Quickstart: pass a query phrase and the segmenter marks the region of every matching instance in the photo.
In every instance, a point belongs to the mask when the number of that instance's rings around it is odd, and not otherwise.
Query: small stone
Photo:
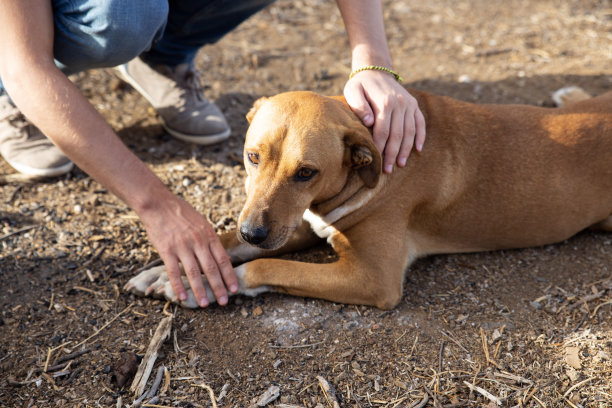
[[[581,363],[579,355],[580,349],[577,347],[567,347],[565,350],[565,362],[571,367],[577,370],[581,369]]]
[[[536,301],[531,301],[530,304],[534,309],[538,310],[542,309],[542,306],[540,302]]]
[[[114,367],[110,370],[111,374],[111,380],[120,388],[127,384],[133,378],[136,373],[138,366],[140,362],[138,357],[135,353],[131,352],[126,352],[121,354],[121,357],[115,363]]]
[[[566,373],[571,382],[574,383],[578,380],[579,376],[579,374],[575,368],[569,367],[566,371]]]
[[[253,316],[261,316],[263,313],[263,308],[262,310],[261,306],[258,306],[253,309]]]
[[[471,78],[468,75],[464,74],[459,76],[458,81],[461,83],[470,83],[472,82]]]

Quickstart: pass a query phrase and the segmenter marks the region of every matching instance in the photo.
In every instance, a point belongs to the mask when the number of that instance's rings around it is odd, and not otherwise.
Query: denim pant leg
[[[169,14],[166,29],[160,40],[154,43],[151,49],[142,55],[149,64],[160,64],[174,66],[179,64],[192,62],[198,50],[204,45],[216,42],[252,15],[270,4],[275,0],[169,0]]]
[[[109,67],[127,62],[150,48],[153,42],[162,36],[168,16],[168,0],[52,0],[54,23],[54,56],[56,64],[67,75],[92,68]],[[0,94],[4,91],[0,79]]]

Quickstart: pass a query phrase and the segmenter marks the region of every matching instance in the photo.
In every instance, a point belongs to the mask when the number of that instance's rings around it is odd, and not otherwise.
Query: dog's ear
[[[345,163],[349,166],[356,170],[366,186],[372,188],[377,185],[382,169],[382,158],[380,153],[374,144],[370,132],[364,127],[358,131],[352,130],[345,134],[344,140],[347,151]]]
[[[252,107],[246,115],[246,117],[249,123],[251,123],[254,116],[261,106],[268,98],[266,97],[259,97],[254,103]]]

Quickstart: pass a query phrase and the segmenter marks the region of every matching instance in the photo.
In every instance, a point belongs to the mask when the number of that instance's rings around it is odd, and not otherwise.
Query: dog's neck
[[[381,176],[376,186],[372,188],[366,187],[363,181],[356,172],[351,172],[348,177],[347,181],[341,191],[332,197],[321,202],[313,204],[308,211],[317,215],[328,224],[332,224],[352,213],[352,212],[365,206],[377,193],[381,189],[386,177]]]

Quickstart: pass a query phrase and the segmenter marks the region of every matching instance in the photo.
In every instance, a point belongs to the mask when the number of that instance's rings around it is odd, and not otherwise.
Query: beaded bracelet
[[[371,66],[366,66],[355,70],[349,75],[349,79],[350,79],[356,74],[362,71],[369,70],[376,70],[386,72],[394,76],[394,77],[398,82],[402,82],[403,80],[401,76],[399,74],[392,70],[385,67],[373,65],[369,65]]]

